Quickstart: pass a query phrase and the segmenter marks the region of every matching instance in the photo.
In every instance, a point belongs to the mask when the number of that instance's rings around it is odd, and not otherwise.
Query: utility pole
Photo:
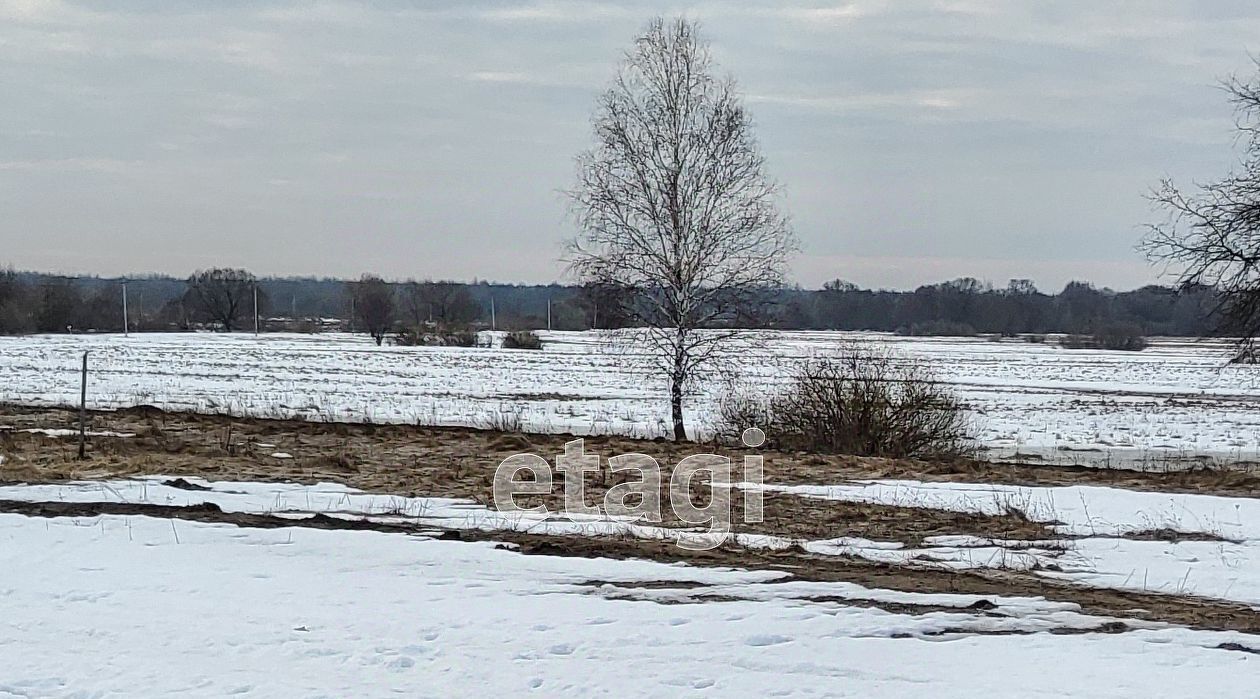
[[[547,302],[547,330],[550,332],[552,329],[552,305],[550,297],[548,297]]]
[[[258,288],[255,282],[253,289],[254,326],[254,333],[257,337],[259,333],[259,318],[258,295]]]
[[[125,337],[129,336],[128,302],[128,295],[127,288],[128,280],[123,279],[121,283],[122,289],[123,328]]]
[[[492,330],[497,330],[497,326],[495,309],[495,305],[493,297],[491,297],[490,302],[491,320]]]

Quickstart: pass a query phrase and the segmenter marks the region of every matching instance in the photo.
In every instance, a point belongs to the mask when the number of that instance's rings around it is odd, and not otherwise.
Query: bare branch
[[[1260,331],[1260,80],[1260,75],[1250,83],[1234,78],[1224,83],[1235,109],[1237,125],[1244,147],[1243,159],[1228,175],[1217,181],[1200,185],[1190,194],[1166,178],[1150,196],[1152,202],[1167,213],[1164,221],[1151,225],[1140,247],[1152,261],[1163,264],[1175,273],[1181,286],[1207,285],[1218,287],[1222,301],[1214,312],[1223,330],[1239,336],[1242,347],[1249,347]]]

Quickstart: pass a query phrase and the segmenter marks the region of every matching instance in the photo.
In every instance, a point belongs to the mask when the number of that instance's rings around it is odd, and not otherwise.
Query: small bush
[[[1143,351],[1147,346],[1147,342],[1141,334],[1141,329],[1136,324],[1128,323],[1119,323],[1103,328],[1091,335],[1066,335],[1059,342],[1060,346],[1066,349],[1096,349],[1122,351]]]
[[[971,337],[977,334],[975,328],[965,323],[940,320],[935,320],[921,323],[915,323],[907,327],[898,328],[896,332],[900,335],[911,336],[952,336]]]
[[[1117,323],[1106,327],[1095,333],[1094,337],[1102,349],[1129,351],[1142,351],[1148,346],[1139,326],[1133,323]]]
[[[395,334],[391,339],[391,343],[398,346],[418,346],[423,345],[422,339],[422,334],[414,328],[404,328]]]
[[[909,358],[863,348],[850,348],[833,357],[811,360],[794,372],[786,387],[768,394],[763,390],[735,389],[721,402],[719,434],[736,439],[747,427],[759,427],[765,432],[768,446],[778,449],[899,458],[953,458],[971,451],[970,423],[961,402],[948,387],[936,381],[921,363]]]
[[[477,346],[480,340],[480,336],[477,332],[469,330],[462,330],[464,331],[448,332],[441,336],[446,346],[469,347]]]
[[[449,331],[408,328],[397,333],[392,339],[392,344],[400,346],[443,346],[472,347],[476,345],[478,337],[477,333],[467,330]]]
[[[317,334],[322,332],[324,328],[318,321],[309,319],[300,319],[302,320],[291,321],[292,332],[307,334]]]
[[[540,350],[544,347],[541,339],[534,331],[514,331],[506,334],[503,339],[502,343],[502,347],[506,349],[517,349]]]
[[[1076,334],[1071,334],[1060,337],[1059,344],[1061,348],[1068,349],[1098,349],[1098,345],[1092,336]]]

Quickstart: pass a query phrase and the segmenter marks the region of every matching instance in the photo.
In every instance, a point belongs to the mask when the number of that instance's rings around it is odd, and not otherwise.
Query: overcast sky
[[[590,109],[634,35],[653,15],[682,13],[701,21],[722,68],[736,75],[754,117],[771,174],[786,186],[786,205],[803,246],[791,276],[807,288],[837,276],[867,286],[904,288],[966,275],[1004,284],[1010,277],[1031,277],[1048,290],[1076,277],[1121,289],[1156,279],[1134,248],[1143,224],[1156,218],[1142,195],[1165,174],[1187,181],[1221,175],[1235,160],[1231,110],[1218,81],[1255,70],[1248,54],[1260,51],[1260,4],[1251,0],[1159,1],[856,0],[848,3],[495,2],[480,0],[282,2],[179,0],[0,0],[0,265],[72,273],[187,272],[209,266],[245,266],[260,274],[472,278],[530,282],[562,280],[561,241],[574,232],[560,193],[574,178],[573,156],[588,144]]]

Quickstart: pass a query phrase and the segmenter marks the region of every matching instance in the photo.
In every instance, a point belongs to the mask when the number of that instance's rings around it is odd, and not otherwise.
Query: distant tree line
[[[1215,334],[1218,326],[1214,312],[1221,302],[1214,288],[1197,284],[1183,288],[1154,285],[1119,293],[1078,281],[1069,282],[1057,295],[1041,292],[1028,280],[1011,280],[1007,286],[999,288],[973,278],[963,278],[920,287],[911,292],[870,290],[839,280],[827,283],[821,291],[789,293],[780,318],[784,327],[890,331],[913,335],[1020,334],[1060,333],[1095,334],[1126,325],[1139,335],[1207,336]]]
[[[504,330],[547,328],[549,307],[553,330],[627,327],[633,323],[632,294],[612,285],[514,285],[483,282],[425,281],[388,282],[369,275],[355,282],[324,278],[256,278],[240,270],[209,270],[185,279],[154,275],[126,279],[129,329],[134,332],[209,329],[253,330],[253,294],[257,288],[261,329],[307,331],[332,328],[379,332],[427,325],[482,328],[493,324]],[[1141,335],[1211,336],[1218,332],[1214,311],[1222,301],[1213,287],[1193,284],[1182,288],[1152,285],[1121,293],[1081,282],[1070,282],[1057,295],[1040,291],[1026,280],[1013,280],[1003,288],[966,277],[909,291],[870,290],[837,279],[818,290],[783,288],[768,292],[762,301],[717,321],[729,327],[890,331],[908,334],[956,334],[1098,333],[1124,326]],[[0,270],[0,333],[119,332],[123,329],[122,278],[73,277]],[[379,307],[385,297],[389,307],[382,317]],[[378,313],[374,320],[363,317],[362,312]]]

